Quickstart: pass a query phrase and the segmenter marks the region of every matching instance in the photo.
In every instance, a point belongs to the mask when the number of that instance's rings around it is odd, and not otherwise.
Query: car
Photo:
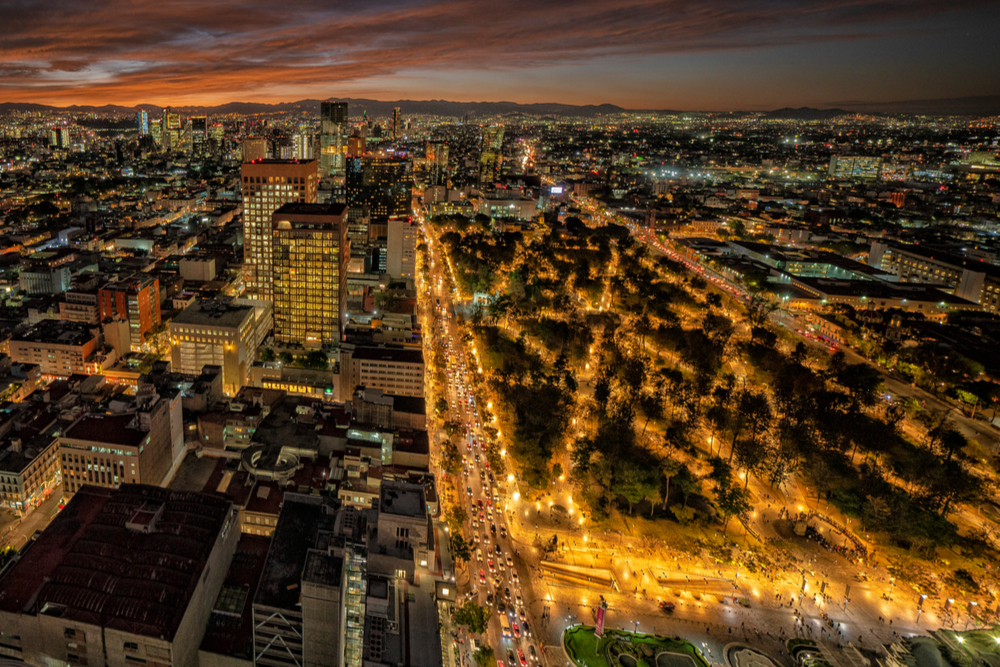
[[[495,551],[498,555],[502,553],[502,549],[501,546],[498,541],[498,543],[495,546]]]
[[[538,660],[537,653],[535,649],[534,645],[529,645],[528,650],[529,656],[532,661],[536,661]]]
[[[530,637],[531,635],[530,627],[528,622],[526,619],[522,619],[522,630],[526,636]]]
[[[513,622],[515,623],[512,623],[512,630],[515,638],[520,638],[521,633],[520,628],[517,622]]]
[[[505,603],[497,596],[497,610],[500,615],[505,614],[506,610]]]
[[[513,563],[513,561],[510,554],[508,552],[505,557],[506,561],[506,562],[509,567],[512,567]]]
[[[659,607],[661,610],[667,613],[673,612],[677,606],[673,602],[664,600],[660,602]]]
[[[491,523],[490,526],[491,533],[496,534],[497,530],[496,524],[495,523]]]
[[[517,653],[519,661],[521,667],[527,667],[527,661],[524,653],[522,649],[518,648]],[[515,623],[515,636],[518,636],[518,631]]]
[[[509,664],[511,665],[515,665],[516,663],[515,655],[511,649],[507,649],[507,659]]]
[[[511,598],[511,593],[509,587],[505,587],[504,590],[505,598],[509,601]]]
[[[477,558],[478,562],[483,560],[483,555],[481,547],[480,549],[477,549]]]
[[[472,488],[471,486],[467,486],[467,491],[468,495],[470,498],[473,497],[473,493]]]
[[[519,581],[519,577],[517,572],[515,568],[511,568],[510,573],[511,581],[516,583]]]
[[[518,606],[521,606],[523,603],[522,597],[519,590],[515,590],[515,601]]]
[[[501,526],[500,533],[501,531],[501,537],[506,539],[507,535],[507,530],[505,526]]]
[[[523,606],[518,608],[518,616],[521,620],[523,625],[525,624],[526,620],[526,614],[524,609]]]
[[[492,558],[489,558],[487,561],[488,567],[491,573],[495,573],[496,569],[494,562]]]
[[[472,525],[473,529],[477,529],[479,527],[479,523],[477,519],[474,517],[472,519]]]
[[[481,567],[479,570],[479,579],[481,584],[485,585],[486,583],[486,576],[485,572]]]
[[[473,540],[475,544],[480,544],[481,540],[479,532],[475,532],[473,536]]]

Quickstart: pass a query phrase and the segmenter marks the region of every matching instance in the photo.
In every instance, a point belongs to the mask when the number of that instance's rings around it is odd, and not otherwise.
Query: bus
[[[500,617],[500,621],[502,633],[503,637],[507,637],[508,638],[512,636],[511,626],[507,615],[503,613]]]

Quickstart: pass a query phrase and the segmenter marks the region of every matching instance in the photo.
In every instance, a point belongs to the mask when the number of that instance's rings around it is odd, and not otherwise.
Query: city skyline
[[[386,2],[376,8],[330,7],[308,3],[280,7],[241,0],[193,9],[184,3],[170,2],[139,8],[112,2],[96,8],[68,4],[56,12],[30,3],[8,12],[11,31],[0,41],[6,54],[0,76],[0,100],[51,104],[204,105],[249,98],[263,102],[356,96],[466,101],[509,100],[521,103],[614,104],[631,109],[750,110],[791,106],[846,106],[907,100],[1000,94],[1000,86],[989,72],[1000,51],[990,34],[1000,18],[1000,10],[986,2],[891,1],[872,6],[837,0],[753,3],[731,0],[690,6],[683,3],[634,0],[611,7],[597,2],[492,5],[483,3]]]

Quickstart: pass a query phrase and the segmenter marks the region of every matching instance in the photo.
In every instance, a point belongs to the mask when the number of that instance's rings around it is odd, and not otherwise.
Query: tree
[[[279,354],[279,360],[283,365],[289,365],[294,362],[294,358],[291,353],[286,351]]]
[[[491,610],[478,604],[474,601],[470,600],[461,607],[455,610],[453,620],[456,625],[465,625],[473,634],[481,634],[486,631],[488,622],[491,616]]]
[[[325,370],[329,368],[329,360],[326,353],[320,350],[313,350],[308,353],[302,363],[302,366],[309,369],[320,370]]]
[[[659,472],[665,479],[665,490],[663,496],[663,507],[665,510],[669,497],[671,478],[679,473],[682,467],[678,461],[670,458],[662,458],[659,464]]]
[[[656,490],[657,484],[655,471],[632,460],[628,459],[619,461],[615,466],[614,473],[615,490],[626,499],[629,504],[631,515],[634,510],[634,504],[648,498]]]
[[[451,530],[451,550],[453,559],[458,562],[466,562],[470,560],[471,556],[471,546],[461,535],[458,531]]]
[[[749,493],[739,485],[734,483],[730,476],[716,483],[715,490],[717,505],[724,517],[723,531],[725,531],[729,520],[732,516],[742,517],[752,508],[749,498]]]
[[[473,654],[477,664],[480,667],[494,667],[496,661],[494,650],[490,646],[483,644]]]
[[[435,411],[439,416],[448,410],[448,401],[444,398],[439,398],[435,403]]]
[[[276,356],[272,348],[266,346],[261,354],[261,361],[266,363],[275,361]]]
[[[449,528],[452,533],[459,533],[468,518],[467,512],[461,502],[456,501],[451,503],[447,510],[445,519],[448,524]]]
[[[696,513],[694,508],[683,506],[679,504],[670,506],[670,511],[674,516],[678,523],[682,525],[687,525],[694,517]]]

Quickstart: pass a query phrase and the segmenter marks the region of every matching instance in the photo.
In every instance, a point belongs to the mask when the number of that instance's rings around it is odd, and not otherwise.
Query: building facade
[[[285,203],[316,203],[318,192],[317,161],[275,160],[258,160],[243,164],[242,171],[244,234],[244,282],[246,294],[252,298],[269,301],[273,299],[272,279],[273,269],[271,252],[272,236],[272,214]]]
[[[253,306],[206,300],[199,300],[174,317],[168,326],[171,343],[171,361],[173,370],[181,373],[200,374],[205,365],[216,365],[222,368],[224,394],[234,397],[247,381],[248,368],[256,355],[255,332],[256,314]]]
[[[335,343],[340,340],[346,309],[346,283],[348,264],[350,257],[347,233],[347,207],[343,204],[293,204],[285,204],[273,214],[273,291],[275,340],[281,343],[296,343],[310,345]]]
[[[161,323],[161,313],[159,297],[160,292],[158,279],[152,277],[136,275],[124,280],[108,283],[98,291],[99,314],[102,321],[109,319],[122,319],[128,322],[131,347],[132,351],[141,351],[143,345],[146,341],[146,334]]]
[[[423,396],[424,382],[424,358],[421,350],[372,346],[357,346],[345,344],[340,347],[341,374],[340,383],[341,400],[350,400],[356,388],[362,386],[372,389],[380,389],[386,394],[406,396]]]
[[[335,102],[321,102],[320,131],[320,160],[319,169],[322,177],[342,175],[344,170],[344,162],[349,134],[348,125],[348,104]]]
[[[361,156],[348,159],[347,164],[346,183],[347,203],[349,207],[367,206],[372,218],[384,219],[394,217],[405,217],[411,215],[412,199],[412,179],[409,160],[404,158],[380,156]]]
[[[388,221],[386,263],[386,272],[393,278],[414,279],[416,267],[416,248],[418,240],[418,227],[408,219],[393,218]]]

